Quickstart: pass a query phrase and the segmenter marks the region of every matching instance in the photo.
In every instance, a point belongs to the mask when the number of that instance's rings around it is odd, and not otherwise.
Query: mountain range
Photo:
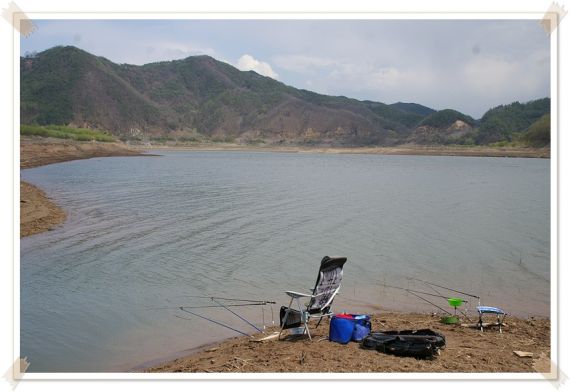
[[[160,62],[142,65],[117,64],[72,46],[59,46],[20,59],[21,124],[66,125],[104,130],[123,139],[142,139],[192,141],[206,140],[257,143],[350,146],[369,145],[393,145],[406,143],[427,144],[486,144],[521,139],[537,144],[532,135],[539,134],[540,144],[546,143],[545,132],[549,132],[550,98],[545,98],[525,103],[517,102],[491,109],[479,121],[452,109],[438,111],[419,104],[398,102],[393,104],[357,100],[342,96],[330,96],[292,87],[251,71],[243,71],[208,56],[192,56],[182,60]]]

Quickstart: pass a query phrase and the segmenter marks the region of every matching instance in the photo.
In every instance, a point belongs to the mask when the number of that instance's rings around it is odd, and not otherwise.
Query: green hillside
[[[21,123],[36,126],[68,126],[76,128],[104,130],[121,139],[194,141],[213,140],[253,143],[355,146],[364,145],[391,145],[404,143],[483,144],[512,141],[513,135],[520,135],[550,110],[550,100],[546,98],[524,104],[516,102],[489,110],[480,121],[452,109],[437,111],[419,104],[399,102],[390,105],[379,102],[357,100],[342,96],[329,96],[289,86],[251,71],[245,72],[207,56],[194,56],[181,60],[152,63],[140,66],[115,63],[71,46],[58,46],[35,55],[20,58],[21,84]],[[528,140],[539,144],[539,131],[533,129]]]
[[[435,110],[425,106],[415,103],[410,103],[398,102],[393,104],[389,105],[390,106],[397,109],[408,112],[413,113],[422,117],[425,117],[435,112]]]
[[[81,126],[108,130],[122,137],[169,137],[174,132],[203,135],[207,137],[242,141],[262,139],[274,143],[317,143],[349,145],[383,144],[389,134],[404,135],[423,118],[415,113],[380,103],[364,102],[344,97],[334,97],[294,88],[251,71],[243,72],[230,65],[207,56],[195,56],[180,60],[148,64],[141,66],[113,63],[101,57],[97,57],[77,48],[68,46],[49,49],[35,56],[21,59],[21,117],[23,123],[44,125],[52,124]]]
[[[435,127],[436,128],[445,128],[450,126],[458,120],[462,121],[471,126],[475,126],[475,120],[471,117],[463,114],[457,111],[450,109],[446,109],[444,110],[438,111],[431,114],[422,120],[419,125]]]
[[[536,147],[542,147],[550,145],[551,131],[550,114],[545,114],[538,120],[531,125],[525,133],[521,137],[524,142],[531,146]]]
[[[485,113],[481,120],[477,141],[482,144],[485,144],[502,141],[512,141],[515,133],[525,131],[532,124],[538,120],[544,115],[550,113],[550,98],[544,98],[525,103],[515,102],[508,105],[501,105],[490,110]]]

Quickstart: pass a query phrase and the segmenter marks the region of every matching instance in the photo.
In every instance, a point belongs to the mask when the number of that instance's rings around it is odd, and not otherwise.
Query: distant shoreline
[[[432,146],[406,145],[390,147],[324,147],[260,145],[247,145],[228,143],[204,143],[192,145],[165,145],[161,144],[153,145],[130,145],[129,147],[139,151],[157,150],[174,151],[238,151],[261,152],[306,153],[351,154],[405,155],[438,156],[496,157],[529,158],[550,158],[550,148],[512,147],[499,147],[477,146],[470,147],[454,146]]]

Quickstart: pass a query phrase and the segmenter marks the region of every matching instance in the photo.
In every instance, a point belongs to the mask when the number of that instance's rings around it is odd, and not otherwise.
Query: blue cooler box
[[[371,328],[370,316],[364,315],[350,314],[354,318],[349,318],[333,316],[330,323],[329,336],[329,340],[343,344],[347,344],[350,340],[357,342],[361,341],[370,334]]]
[[[355,320],[341,317],[333,316],[330,322],[329,333],[329,340],[332,341],[343,344],[347,344],[351,340],[353,333],[355,325]]]

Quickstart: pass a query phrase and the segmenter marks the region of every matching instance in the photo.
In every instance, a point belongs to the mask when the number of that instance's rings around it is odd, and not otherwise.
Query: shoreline
[[[89,142],[78,142],[59,139],[22,137],[20,144],[20,170],[42,166],[50,164],[82,159],[86,159],[98,157],[125,156],[135,156],[148,155],[141,152],[129,149],[122,145],[117,143]],[[41,189],[20,179],[20,238],[26,237],[48,231],[65,222],[67,216],[66,212]]]
[[[65,211],[55,203],[39,188],[24,181],[20,181],[20,238],[27,237],[36,234],[51,230],[55,227],[65,222],[67,215]]]
[[[132,145],[128,147],[141,151],[155,150],[176,151],[228,151],[261,152],[300,153],[350,154],[398,155],[445,156],[488,157],[533,158],[550,159],[550,148],[510,147],[495,147],[477,146],[471,147],[449,146],[433,146],[405,145],[390,147],[319,147],[263,145],[246,145],[231,143],[201,143],[203,144],[175,145],[162,144],[152,145]]]
[[[277,326],[268,328],[265,335],[260,333],[247,337],[235,337],[184,351],[199,350],[188,355],[182,355],[175,359],[166,360],[160,363],[160,359],[148,361],[133,368],[130,372],[160,373],[164,372],[211,373],[397,373],[507,373],[550,372],[550,319],[536,318],[523,319],[507,316],[502,334],[494,328],[487,328],[482,332],[475,328],[441,324],[439,316],[431,314],[387,312],[372,315],[372,331],[416,329],[428,328],[443,333],[446,338],[446,346],[440,355],[430,360],[420,360],[410,357],[398,357],[375,351],[362,349],[359,344],[354,342],[344,345],[328,341],[328,322],[323,322],[319,328],[311,331],[313,341],[303,338],[289,338],[279,341],[275,339],[260,342],[255,340],[279,330]],[[532,352],[532,358],[519,358],[512,351]]]

